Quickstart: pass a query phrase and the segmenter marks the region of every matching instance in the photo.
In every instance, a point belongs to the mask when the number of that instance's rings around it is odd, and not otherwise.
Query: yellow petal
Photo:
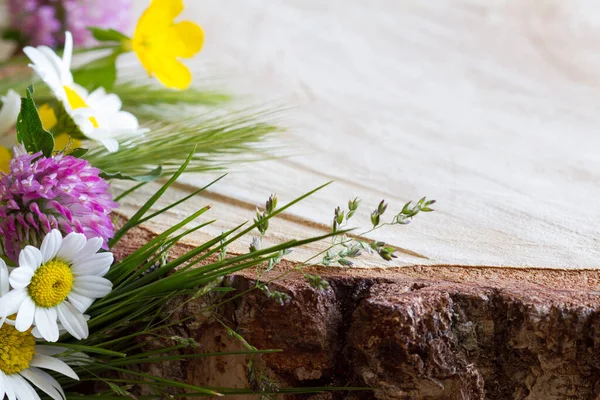
[[[66,133],[62,133],[54,137],[55,143],[54,151],[64,151],[68,146],[71,150],[82,146],[79,140],[71,138],[71,136]]]
[[[171,26],[167,32],[166,47],[170,54],[176,57],[188,58],[192,57],[201,50],[204,42],[204,34],[202,28],[198,25],[190,21],[184,21]]]
[[[133,42],[133,49],[140,62],[149,75],[153,75],[153,72],[157,69],[161,62],[160,55],[141,45],[139,43]]]
[[[8,173],[9,171],[9,163],[12,157],[11,152],[6,148],[2,146],[0,146],[0,172],[3,172]]]
[[[183,0],[152,0],[151,4],[148,9],[161,13],[167,18],[172,21],[183,11],[184,7]]]
[[[188,68],[177,60],[178,57],[189,58],[201,50],[204,40],[203,30],[195,23],[186,21],[175,24],[174,20],[183,10],[183,0],[152,0],[151,4],[138,21],[131,43],[132,48],[149,75],[153,75],[166,87],[178,89],[185,89],[190,85],[192,77]]]
[[[190,84],[192,80],[192,75],[188,68],[182,63],[174,59],[164,59],[161,63],[156,65],[157,69],[153,71],[156,78],[166,87],[176,89],[186,89]]]
[[[164,36],[165,32],[162,31],[173,23],[173,20],[184,10],[183,0],[153,0],[148,8],[144,12],[138,21],[133,37],[133,41],[145,40],[149,37],[156,36]]]
[[[43,104],[38,108],[38,112],[42,123],[43,128],[47,130],[51,130],[57,123],[57,118],[55,114],[54,109],[48,104]]]

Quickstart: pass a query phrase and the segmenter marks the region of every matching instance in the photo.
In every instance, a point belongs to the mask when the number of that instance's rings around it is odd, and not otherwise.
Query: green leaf
[[[45,345],[62,347],[74,350],[83,352],[89,354],[89,353],[105,355],[109,356],[122,357],[126,357],[126,354],[119,352],[106,349],[95,346],[89,346],[70,343],[62,342],[58,344],[54,343],[45,343]]]
[[[22,42],[23,41],[23,37],[22,32],[16,29],[8,28],[3,31],[2,35],[2,39],[18,42]]]
[[[98,27],[89,27],[88,29],[92,34],[95,39],[101,42],[118,42],[125,41],[129,40],[129,37],[113,29],[106,29]]]
[[[185,170],[192,158],[196,148],[193,148],[185,162],[180,167],[178,171],[150,198],[129,220],[115,235],[109,242],[109,247],[113,247],[118,241],[127,231],[129,229],[137,224],[138,220],[142,218],[151,207],[177,179]]]
[[[100,87],[110,90],[117,78],[116,59],[120,51],[115,51],[107,56],[96,59],[78,68],[73,71],[74,80],[79,84],[90,90],[93,90]]]
[[[127,180],[142,182],[150,182],[155,180],[159,178],[162,174],[162,166],[159,166],[154,169],[145,175],[133,176],[126,175],[119,172],[113,173],[101,172],[100,177],[106,180],[114,179]]]
[[[33,86],[29,86],[26,91],[26,97],[21,99],[21,107],[16,126],[17,134],[17,140],[24,145],[26,150],[31,153],[42,152],[45,157],[50,157],[54,149],[54,139],[52,134],[44,129],[35,104],[31,96],[33,92]]]
[[[74,157],[80,158],[88,152],[88,149],[82,148],[76,148],[74,149],[67,154]]]

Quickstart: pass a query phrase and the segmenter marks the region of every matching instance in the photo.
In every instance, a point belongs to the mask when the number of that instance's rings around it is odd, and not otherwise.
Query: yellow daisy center
[[[29,295],[36,305],[42,307],[52,307],[61,303],[72,290],[74,278],[71,268],[65,261],[59,260],[51,260],[38,268],[35,272],[28,287]]]
[[[0,370],[8,375],[18,373],[28,368],[31,361],[35,353],[35,338],[31,333],[31,329],[24,332],[19,332],[14,326],[4,323],[0,329]]]
[[[81,97],[72,89],[67,86],[63,86],[66,93],[68,103],[69,103],[72,109],[85,108],[90,108]],[[90,117],[89,119],[92,123],[95,128],[99,127],[98,123],[95,117]]]

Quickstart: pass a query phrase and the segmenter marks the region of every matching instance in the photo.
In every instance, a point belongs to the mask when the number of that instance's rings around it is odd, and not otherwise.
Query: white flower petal
[[[70,71],[71,63],[73,48],[73,40],[71,32],[67,31],[65,33],[65,43],[63,51],[62,66],[61,73],[64,74],[60,77],[65,81],[69,74],[71,76],[71,82],[72,80],[72,76]]]
[[[48,308],[36,307],[35,315],[34,320],[37,327],[42,337],[46,340],[50,342],[56,342],[59,337],[59,331],[57,321],[57,312],[55,308]]]
[[[40,251],[42,255],[42,262],[45,263],[54,258],[61,245],[63,239],[61,234],[59,230],[53,228],[44,238],[40,247]]]
[[[62,400],[66,397],[59,383],[47,373],[35,367],[31,367],[27,369],[20,372],[20,375],[24,377],[44,392],[54,400]]]
[[[33,366],[54,371],[69,377],[76,380],[79,380],[77,374],[65,363],[59,359],[44,355],[40,354],[35,354],[33,358],[30,363],[31,366]]]
[[[29,285],[34,274],[34,270],[26,266],[22,266],[24,267],[19,267],[14,269],[10,275],[8,280],[11,286],[15,289],[23,289]],[[20,254],[19,259],[21,256],[24,252],[24,249]]]
[[[24,289],[17,289],[10,291],[5,295],[0,298],[0,315],[5,317],[17,313],[22,303],[28,295],[27,291]]]
[[[27,267],[34,271],[41,265],[42,261],[42,255],[40,251],[36,248],[28,245],[19,253],[19,257],[18,261],[19,265],[19,268]]]
[[[68,83],[63,79],[61,70],[62,68],[62,60],[58,56],[52,49],[47,46],[38,46],[37,48],[46,58],[50,62],[52,66],[53,74],[57,77],[59,81],[61,86],[64,86]],[[51,89],[55,90],[57,88],[50,86]]]
[[[23,377],[18,374],[7,375],[7,376],[15,392],[15,394],[18,400],[41,400],[34,389]]]
[[[91,115],[91,110],[83,108],[80,108],[75,110],[70,114],[76,124],[84,135],[88,137],[94,133],[95,129],[93,124],[90,119]]]
[[[81,250],[87,241],[84,234],[72,232],[65,237],[64,238],[58,251],[56,254],[56,258],[67,260],[71,260],[75,254]]]
[[[89,106],[95,109],[102,110],[103,113],[108,114],[113,114],[118,113],[122,106],[122,102],[118,95],[111,93],[107,94],[104,88],[98,88],[89,95],[87,103]]]
[[[103,239],[99,237],[95,237],[87,240],[87,241],[83,247],[79,252],[74,255],[72,259],[66,261],[70,261],[74,264],[80,263],[93,255],[99,251],[103,244]]]
[[[41,354],[49,356],[55,356],[64,352],[68,349],[64,347],[56,346],[44,345],[36,344],[35,347],[35,353],[37,354]]]
[[[94,301],[94,299],[84,296],[78,294],[72,291],[67,297],[70,303],[78,310],[83,313],[84,312],[89,308]]]
[[[8,95],[2,97],[2,108],[0,111],[0,134],[3,134],[10,130],[16,124],[18,116],[20,110],[21,98],[14,90],[10,89],[7,94]]]
[[[2,381],[4,385],[3,387],[7,398],[10,400],[14,400],[16,399],[16,395],[11,381],[10,380],[7,375],[5,375],[1,370],[0,372],[0,376],[2,377]]]
[[[58,316],[59,320],[65,329],[74,337],[79,340],[85,339],[88,337],[89,333],[87,322],[81,312],[68,302],[64,302],[58,305]]]
[[[73,262],[72,269],[74,276],[89,275],[95,275],[100,276],[105,274],[105,272],[109,268],[113,261],[114,257],[112,253],[108,252],[104,252],[102,253],[98,253],[88,257],[87,259],[80,261]]]
[[[70,69],[72,58],[72,35],[66,31],[65,38],[65,45],[62,60],[58,57],[56,53],[47,46],[31,47],[25,47],[24,52],[33,61],[30,65],[35,71],[48,85],[53,91],[58,100],[62,102],[65,109],[82,133],[88,138],[99,142],[110,152],[118,152],[119,144],[117,138],[121,139],[130,136],[144,134],[139,128],[139,122],[133,114],[121,110],[122,102],[118,95],[106,92],[103,88],[99,88],[89,94],[84,88],[74,83]],[[75,92],[87,106],[74,109],[69,102],[65,86]],[[91,117],[95,118],[96,126],[90,119]]]
[[[76,276],[73,285],[72,291],[86,297],[95,298],[100,298],[105,296],[112,291],[112,282],[109,280],[102,277],[91,275],[85,276]]]
[[[3,399],[5,398],[6,390],[6,382],[5,375],[1,370],[0,372],[0,398]]]
[[[30,328],[33,323],[36,309],[36,305],[28,295],[23,301],[18,311],[16,319],[15,327],[19,332],[24,332]]]
[[[136,132],[139,127],[139,123],[136,117],[132,114],[128,112],[124,111],[120,111],[116,114],[116,118],[115,120],[118,124],[118,128],[123,131],[131,131],[132,134]]]
[[[5,262],[0,257],[0,297],[8,293],[10,289],[9,284],[9,278],[8,267],[7,267]]]
[[[82,86],[75,83],[74,83],[70,85],[70,87],[77,95],[83,99],[85,103],[89,105],[87,100],[88,100],[89,95],[87,89]],[[81,110],[85,110],[88,112],[93,113],[97,111],[92,108],[86,108]]]
[[[48,59],[44,53],[37,49],[29,46],[27,46],[22,50],[33,63],[29,65],[52,90],[62,86],[59,73],[55,68],[52,61]]]

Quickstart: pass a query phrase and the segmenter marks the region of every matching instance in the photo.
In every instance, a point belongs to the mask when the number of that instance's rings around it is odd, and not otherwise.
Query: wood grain
[[[346,1],[292,0],[277,2],[262,0],[188,0],[184,18],[197,20],[206,31],[206,47],[194,63],[231,78],[227,83],[229,90],[240,95],[252,94],[257,102],[276,99],[296,107],[284,116],[290,133],[279,139],[299,156],[240,166],[206,195],[170,213],[149,227],[158,230],[208,201],[214,205],[209,217],[220,221],[190,239],[196,243],[252,217],[254,208],[275,191],[283,203],[331,179],[337,182],[297,206],[272,226],[272,242],[326,231],[334,207],[357,195],[371,209],[383,198],[389,200],[391,211],[398,210],[405,201],[426,195],[439,201],[435,213],[422,216],[409,226],[386,230],[373,235],[405,250],[394,265],[430,264],[554,268],[600,268],[599,223],[600,127],[600,4],[593,1],[496,1],[470,0],[419,2],[399,0]],[[211,177],[188,175],[170,196],[181,197]],[[149,185],[143,192],[123,203],[123,213],[131,213],[140,200],[154,191],[157,185]],[[295,254],[298,261],[317,248],[313,247]],[[136,0],[136,10],[140,13],[148,1]],[[211,76],[198,77],[200,83],[213,83]],[[369,221],[365,208],[360,216],[365,227]],[[243,251],[249,240],[232,250]],[[382,265],[377,259],[364,265]]]
[[[258,94],[257,98],[282,98],[297,106],[289,115],[290,137],[301,156],[244,166],[214,188],[214,214],[227,226],[252,215],[252,205],[261,204],[269,193],[276,192],[285,200],[332,179],[337,182],[292,210],[293,219],[273,225],[276,239],[314,230],[329,223],[333,207],[344,204],[347,198],[360,195],[371,209],[383,197],[397,208],[405,201],[425,195],[438,199],[437,212],[417,219],[413,224],[374,235],[426,258],[402,255],[399,264],[441,264],[563,268],[600,268],[599,224],[600,164],[596,153],[600,147],[600,52],[600,5],[591,1],[446,1],[418,3],[398,0],[363,2],[302,0],[277,2],[238,0],[225,3],[214,1],[188,1],[187,16],[202,23],[206,31],[206,48],[197,62],[215,65],[246,83],[237,92]],[[207,178],[187,176],[183,182],[195,187]]]

